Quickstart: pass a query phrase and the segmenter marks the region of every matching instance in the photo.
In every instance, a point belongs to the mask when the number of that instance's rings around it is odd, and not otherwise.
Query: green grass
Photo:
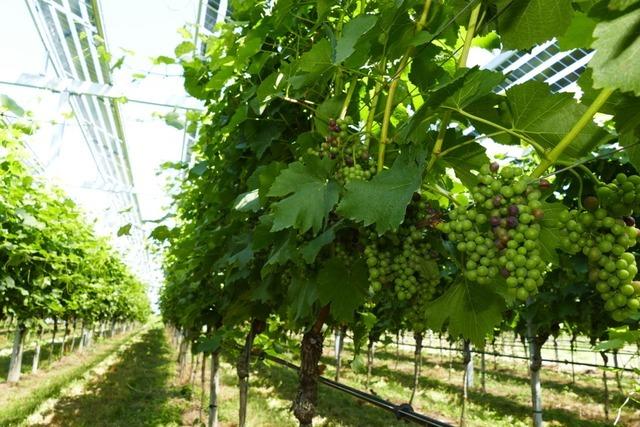
[[[23,420],[33,412],[43,402],[48,399],[57,396],[64,387],[81,376],[87,371],[99,364],[113,353],[122,345],[129,340],[131,336],[126,336],[98,344],[89,351],[82,355],[76,354],[70,355],[58,369],[50,372],[40,372],[36,375],[24,377],[18,385],[0,384],[0,394],[4,395],[0,400],[0,426],[7,426],[15,425]]]
[[[191,392],[186,388],[174,387],[172,383],[174,366],[173,354],[166,341],[161,326],[158,325],[147,331],[144,335],[121,353],[118,361],[110,367],[106,373],[88,381],[80,395],[62,396],[55,405],[52,416],[48,417],[47,426],[125,426],[129,427],[144,426],[181,426],[181,416],[186,407],[186,400]]]
[[[604,419],[601,371],[593,373],[577,373],[576,383],[572,385],[570,372],[557,372],[552,368],[545,368],[542,375],[544,418],[547,426],[599,427],[611,424],[617,410],[626,396],[617,390],[613,373],[609,372],[610,408],[610,422]],[[486,362],[486,394],[480,390],[479,355],[476,359],[476,386],[470,390],[466,413],[467,425],[477,427],[530,426],[530,393],[528,371],[525,363],[498,362],[494,367],[494,358],[488,356]],[[291,370],[274,364],[254,361],[250,384],[248,425],[261,427],[296,426],[297,422],[290,411],[291,402],[295,396],[297,387],[297,373]],[[457,425],[459,420],[463,365],[458,354],[450,365],[448,356],[441,360],[438,354],[425,352],[419,392],[413,406],[416,411]],[[395,420],[393,415],[323,385],[319,385],[319,403],[313,425],[343,427],[369,426],[373,427],[406,426],[406,423]],[[381,397],[396,403],[406,402],[410,396],[413,379],[413,354],[407,351],[401,352],[396,368],[395,346],[377,350],[370,389]],[[220,418],[223,427],[237,424],[238,391],[234,367],[226,362],[222,364]],[[632,403],[623,410],[620,426],[640,425],[640,405]],[[344,366],[341,381],[365,391],[365,375],[351,370],[349,366]],[[326,345],[323,361],[327,366],[324,375],[332,379],[334,372],[333,361]],[[622,381],[625,390],[633,390],[634,381],[628,373]],[[348,360],[350,355],[348,347],[344,354],[344,360]]]

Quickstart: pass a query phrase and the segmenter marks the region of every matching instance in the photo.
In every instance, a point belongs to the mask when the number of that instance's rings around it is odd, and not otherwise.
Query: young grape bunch
[[[623,173],[618,173],[614,181],[608,184],[602,184],[596,189],[596,193],[603,208],[607,209],[615,216],[628,216],[640,209],[640,176],[637,175],[627,176]]]
[[[573,210],[564,212],[559,216],[562,249],[571,254],[581,253],[588,258],[589,272],[589,281],[594,284],[605,303],[605,310],[611,313],[612,318],[617,321],[623,321],[636,314],[640,308],[640,283],[634,281],[638,269],[634,255],[627,250],[636,245],[638,230],[622,218],[612,216],[603,208],[597,208],[592,212],[585,210]],[[597,200],[590,200],[588,204],[592,207],[597,205]]]
[[[426,298],[433,298],[440,280],[439,269],[432,257],[433,253],[431,246],[425,233],[414,226],[402,227],[397,233],[376,238],[372,236],[365,250],[372,292],[379,292],[383,286],[392,287],[398,301],[406,301],[412,299],[418,291]]]
[[[328,123],[329,134],[321,145],[318,151],[310,149],[309,153],[323,157],[327,157],[338,160],[339,164],[336,174],[337,180],[345,184],[353,180],[367,180],[371,178],[376,170],[375,159],[372,158],[365,144],[360,139],[358,134],[349,132],[349,126],[353,124],[352,118],[347,116],[343,119],[330,119]]]
[[[539,238],[540,228],[539,222],[544,216],[542,192],[551,186],[547,180],[540,180],[531,185],[529,178],[523,176],[521,168],[506,166],[501,169],[496,162],[483,165],[478,176],[479,184],[471,190],[473,204],[458,207],[449,213],[449,221],[441,224],[438,228],[448,236],[462,256],[464,275],[468,281],[480,284],[490,284],[500,275],[505,279],[509,294],[513,297],[523,301],[536,294],[543,281],[548,268],[541,255]]]

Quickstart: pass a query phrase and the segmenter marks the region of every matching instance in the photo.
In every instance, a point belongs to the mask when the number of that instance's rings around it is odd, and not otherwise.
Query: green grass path
[[[55,405],[52,417],[48,417],[47,426],[63,426],[67,427],[82,426],[125,426],[129,427],[142,426],[177,426],[181,424],[181,416],[186,402],[181,389],[172,385],[174,365],[173,354],[166,341],[161,325],[156,325],[147,331],[135,342],[122,352],[117,362],[108,368],[107,372],[92,379],[84,386],[84,390],[79,395],[62,396]]]

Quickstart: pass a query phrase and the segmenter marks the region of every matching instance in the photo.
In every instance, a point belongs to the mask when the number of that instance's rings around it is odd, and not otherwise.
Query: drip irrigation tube
[[[407,403],[396,405],[377,396],[370,394],[336,381],[321,376],[317,379],[323,384],[348,394],[373,405],[393,413],[399,419],[411,421],[420,425],[432,427],[452,427],[452,425],[442,421],[414,412],[411,406]],[[263,352],[258,354],[258,357],[269,360],[294,370],[299,370],[298,366],[285,360],[275,356],[269,355]]]

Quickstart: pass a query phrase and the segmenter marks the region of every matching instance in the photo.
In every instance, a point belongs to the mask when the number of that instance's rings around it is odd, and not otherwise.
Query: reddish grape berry
[[[544,179],[540,179],[539,182],[539,187],[542,189],[547,189],[551,187],[551,183],[548,180]]]
[[[513,204],[511,205],[509,205],[507,209],[509,215],[512,216],[517,216],[519,213],[519,209],[517,205]]]
[[[540,208],[535,208],[537,209],[533,209],[532,214],[535,218],[539,220],[543,218],[544,216],[544,211]]]
[[[632,227],[630,226],[635,226],[635,218],[631,216],[624,216],[623,219],[626,225]]]
[[[498,172],[500,166],[499,163],[494,161],[490,165],[490,171],[494,173]]]
[[[593,196],[586,196],[583,201],[583,205],[585,209],[592,212],[596,210],[598,208],[599,204],[599,200],[597,197]]]

